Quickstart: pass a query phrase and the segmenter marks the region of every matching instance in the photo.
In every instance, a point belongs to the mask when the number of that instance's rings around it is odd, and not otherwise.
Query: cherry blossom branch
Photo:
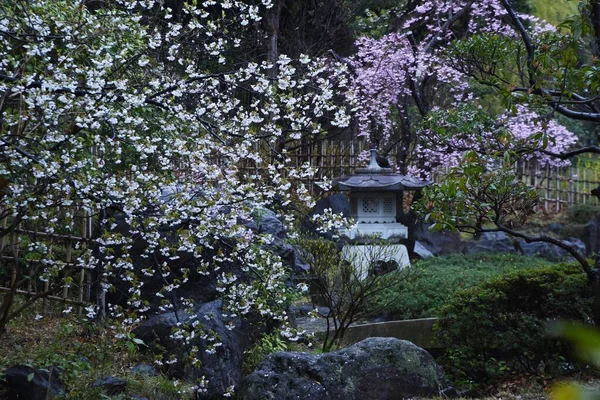
[[[433,36],[431,40],[423,47],[423,53],[429,53],[433,47],[437,45],[444,37],[452,25],[466,13],[470,9],[474,2],[474,0],[470,0],[465,3],[464,7],[458,11],[453,15],[451,14],[441,28],[440,33]]]

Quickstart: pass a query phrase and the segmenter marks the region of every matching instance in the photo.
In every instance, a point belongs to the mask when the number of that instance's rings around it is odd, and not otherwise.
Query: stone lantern
[[[377,156],[376,149],[371,149],[370,162],[369,167],[356,169],[354,175],[335,179],[333,189],[348,192],[351,216],[356,221],[356,225],[350,229],[342,230],[340,234],[350,239],[350,244],[343,247],[342,253],[348,258],[352,258],[364,264],[361,268],[365,277],[369,269],[369,265],[376,261],[394,261],[401,267],[409,265],[409,259],[406,247],[402,242],[408,238],[408,227],[401,223],[403,219],[403,195],[405,191],[414,190],[420,190],[430,183],[416,178],[395,173],[391,168],[381,168],[377,162]],[[378,252],[378,246],[369,244],[369,239],[374,237],[384,239],[391,243],[384,252]],[[385,260],[371,260],[376,253],[385,253]]]

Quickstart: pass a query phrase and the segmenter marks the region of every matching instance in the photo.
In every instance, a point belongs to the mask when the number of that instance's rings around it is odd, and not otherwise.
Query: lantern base
[[[342,258],[352,264],[356,269],[360,280],[364,280],[371,274],[376,274],[387,271],[381,271],[380,267],[387,264],[388,269],[392,261],[396,264],[395,269],[402,269],[410,265],[409,255],[405,245],[397,244],[391,244],[389,245],[345,245],[342,249]]]

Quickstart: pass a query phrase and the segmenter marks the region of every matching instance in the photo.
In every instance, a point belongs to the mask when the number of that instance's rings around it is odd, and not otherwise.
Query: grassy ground
[[[98,399],[102,398],[121,399],[130,399],[133,395],[160,400],[170,400],[192,398],[184,393],[163,375],[152,376],[133,373],[130,368],[140,363],[152,364],[152,357],[142,353],[134,342],[115,340],[115,330],[108,326],[89,323],[76,316],[46,315],[37,321],[34,314],[28,313],[10,322],[6,333],[0,340],[0,372],[9,366],[26,365],[39,369],[46,369],[53,366],[58,368],[68,399]],[[106,376],[113,376],[125,379],[128,383],[128,388],[125,393],[110,397],[90,385],[97,379]],[[6,398],[6,393],[0,392],[0,399]]]

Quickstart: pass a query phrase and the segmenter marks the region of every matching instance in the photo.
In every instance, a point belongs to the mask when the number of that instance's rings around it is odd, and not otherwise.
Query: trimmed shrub
[[[452,294],[459,290],[474,286],[489,278],[526,268],[540,267],[550,264],[546,261],[538,258],[512,254],[482,254],[470,255],[455,254],[446,256],[433,257],[415,263],[410,275],[402,282],[379,293],[375,300],[378,305],[387,305],[385,309],[385,319],[392,320],[423,318],[435,316],[437,312],[447,301]]]
[[[562,341],[546,336],[546,326],[549,321],[564,319],[590,323],[592,313],[592,294],[585,275],[579,266],[560,264],[538,269],[520,271],[492,279],[472,288],[458,292],[449,299],[448,304],[441,308],[436,326],[436,338],[447,350],[443,363],[452,375],[481,382],[510,371],[517,371],[557,373],[560,365],[569,355],[568,346]]]

